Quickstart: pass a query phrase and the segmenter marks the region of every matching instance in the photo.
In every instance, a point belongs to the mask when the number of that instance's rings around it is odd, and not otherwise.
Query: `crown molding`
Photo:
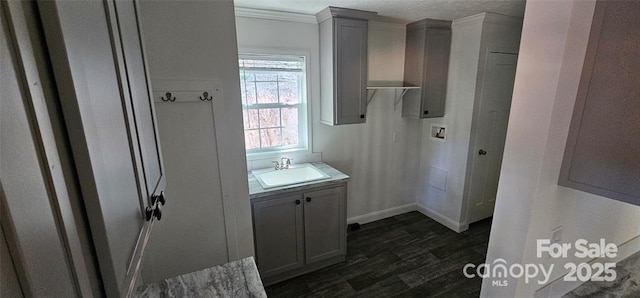
[[[259,9],[244,7],[235,7],[235,17],[242,17],[262,19],[294,22],[305,23],[318,24],[315,15],[306,14],[300,13],[270,10]]]
[[[367,11],[354,9],[344,8],[329,6],[315,15],[318,23],[320,23],[332,17],[337,17],[353,19],[364,20],[370,20],[378,14],[377,12]]]

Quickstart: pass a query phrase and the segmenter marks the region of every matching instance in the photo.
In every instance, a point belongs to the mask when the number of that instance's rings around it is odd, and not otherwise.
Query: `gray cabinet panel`
[[[319,261],[346,253],[346,227],[344,197],[344,188],[340,187],[324,190],[305,193],[304,213],[305,229],[305,255],[307,264]]]
[[[404,79],[406,83],[421,87],[420,92],[405,94],[402,111],[403,117],[416,118],[424,118],[443,117],[444,113],[451,39],[450,21],[431,20],[427,19],[407,25],[407,29],[405,53],[405,70]]]
[[[270,284],[303,274],[343,261],[346,254],[346,184],[339,184],[335,186],[316,187],[301,191],[294,191],[269,197],[255,199],[252,203],[253,220],[257,263],[260,274],[265,284]]]
[[[640,12],[640,1],[598,1],[595,12],[588,46],[560,176],[559,184],[614,199],[640,205],[640,100],[640,59],[637,54],[640,31],[640,19],[636,17]]]
[[[355,10],[347,10],[333,7],[329,7],[316,15],[319,22],[320,41],[321,93],[320,108],[321,122],[328,125],[365,123],[367,99],[366,87],[367,81],[367,58],[368,22],[366,18],[375,15],[375,13]]]
[[[162,163],[155,126],[155,120],[141,42],[136,9],[133,1],[97,1],[85,2],[49,1],[38,3],[65,122],[78,176],[102,279],[107,296],[127,296],[133,289],[153,221],[145,219],[145,209],[150,206],[151,194],[162,190]]]
[[[253,203],[254,229],[256,244],[256,256],[258,267],[263,278],[271,276],[297,268],[304,266],[303,244],[304,238],[303,215],[301,195],[292,195]]]
[[[335,18],[334,21],[336,73],[336,88],[335,92],[336,110],[335,124],[364,123],[366,111],[366,90],[367,68],[367,43],[368,21]]]

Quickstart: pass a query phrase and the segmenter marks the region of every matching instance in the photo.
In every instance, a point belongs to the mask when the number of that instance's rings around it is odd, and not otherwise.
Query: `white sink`
[[[288,169],[276,170],[272,168],[267,169],[253,170],[252,173],[264,189],[302,183],[312,181],[321,180],[330,178],[330,176],[308,163],[300,164],[293,165]]]

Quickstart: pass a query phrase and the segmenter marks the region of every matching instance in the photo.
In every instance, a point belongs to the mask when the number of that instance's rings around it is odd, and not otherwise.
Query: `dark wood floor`
[[[462,267],[467,263],[479,264],[484,262],[488,243],[491,221],[485,220],[471,225],[469,230],[458,234],[418,212],[411,212],[363,225],[356,231],[348,232],[347,261],[265,288],[269,297],[478,297],[480,292],[481,278],[469,279],[462,274]]]

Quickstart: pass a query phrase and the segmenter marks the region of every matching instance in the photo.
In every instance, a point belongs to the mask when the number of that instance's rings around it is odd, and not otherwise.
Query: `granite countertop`
[[[564,298],[583,297],[640,297],[640,252],[637,252],[615,265],[616,279],[610,282],[602,281],[587,281],[572,291],[563,296]]]
[[[251,172],[248,173],[249,191],[249,195],[250,199],[254,199],[291,191],[296,191],[341,183],[349,180],[349,176],[343,173],[323,162],[312,162],[311,164],[331,177],[327,179],[312,181],[303,183],[265,189],[260,184]]]
[[[249,257],[222,265],[170,278],[160,282],[148,284],[141,286],[136,289],[136,297],[254,297],[267,298],[253,257]]]

